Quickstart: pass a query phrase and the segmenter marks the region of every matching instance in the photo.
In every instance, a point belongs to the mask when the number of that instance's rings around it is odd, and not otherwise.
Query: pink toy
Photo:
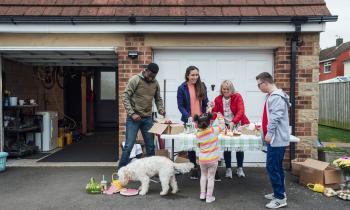
[[[121,190],[120,193],[122,195],[127,196],[131,196],[138,195],[139,191],[136,189],[131,189],[125,188]]]

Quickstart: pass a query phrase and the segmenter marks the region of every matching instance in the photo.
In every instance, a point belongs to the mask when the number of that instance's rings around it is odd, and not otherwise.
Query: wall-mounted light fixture
[[[138,51],[128,51],[128,57],[132,59],[134,59],[138,57]]]

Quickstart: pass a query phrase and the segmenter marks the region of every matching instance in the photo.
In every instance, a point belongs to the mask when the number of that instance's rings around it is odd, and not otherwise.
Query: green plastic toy
[[[100,184],[95,181],[94,177],[91,177],[89,182],[86,186],[86,192],[92,194],[100,194],[101,192],[101,188]]]

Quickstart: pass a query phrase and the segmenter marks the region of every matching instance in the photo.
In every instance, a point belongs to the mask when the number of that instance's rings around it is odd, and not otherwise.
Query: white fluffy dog
[[[129,181],[140,181],[141,183],[139,195],[144,195],[148,192],[149,186],[150,178],[158,174],[161,184],[162,190],[159,195],[167,195],[169,188],[169,183],[172,189],[171,193],[175,194],[178,190],[178,188],[175,176],[175,170],[181,173],[187,173],[195,166],[191,163],[174,163],[169,159],[165,157],[159,156],[153,156],[136,160],[123,167],[118,170],[118,178],[120,182],[123,186],[127,185]]]

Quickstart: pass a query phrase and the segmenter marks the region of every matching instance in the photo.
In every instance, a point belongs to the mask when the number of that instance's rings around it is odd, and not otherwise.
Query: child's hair
[[[198,123],[197,124],[198,128],[202,129],[206,129],[210,124],[210,121],[212,117],[212,114],[210,113],[204,113],[200,115],[200,116],[196,114],[195,116],[194,114],[194,121]]]

